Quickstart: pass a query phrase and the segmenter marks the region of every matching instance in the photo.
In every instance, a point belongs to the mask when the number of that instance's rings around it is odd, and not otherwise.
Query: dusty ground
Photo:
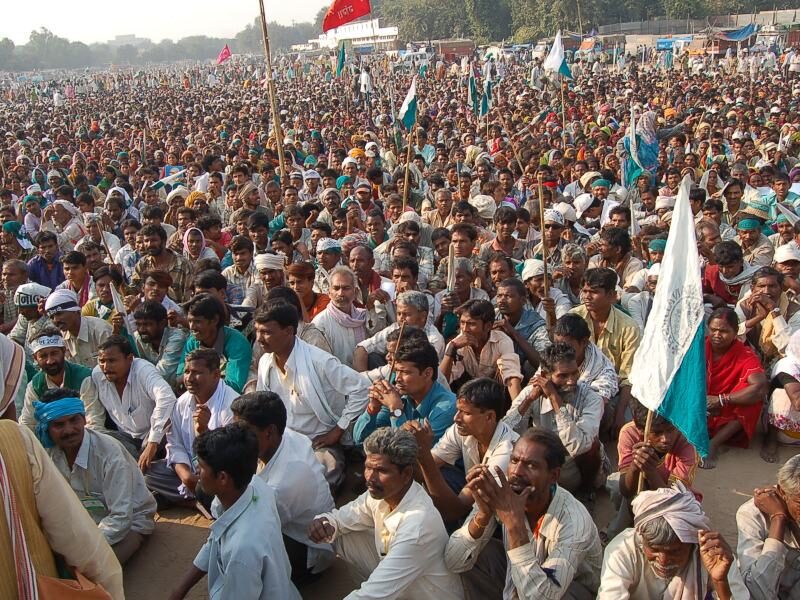
[[[154,600],[165,598],[189,565],[206,537],[207,521],[187,511],[169,510],[158,518],[155,532],[145,547],[125,568],[125,587],[128,600]],[[735,512],[751,495],[753,488],[773,483],[779,465],[795,453],[797,448],[780,448],[779,464],[771,465],[762,461],[758,453],[760,441],[756,441],[750,450],[731,449],[722,455],[717,468],[710,471],[699,470],[695,486],[704,493],[704,506],[714,526],[720,530],[733,547],[736,542]],[[318,600],[337,600],[343,597],[357,585],[343,564],[339,562],[319,580],[300,590],[304,598]],[[611,516],[610,503],[606,495],[600,495],[597,501],[595,515],[598,526],[604,528]],[[187,598],[198,600],[208,598],[204,579]],[[349,500],[353,495],[349,492],[337,499],[340,504]],[[349,490],[351,481],[344,485]]]

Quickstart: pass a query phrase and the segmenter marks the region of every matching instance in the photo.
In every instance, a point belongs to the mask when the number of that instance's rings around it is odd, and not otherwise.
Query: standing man
[[[409,598],[447,600],[459,600],[464,597],[462,585],[444,564],[444,549],[447,543],[447,534],[439,514],[425,489],[413,479],[418,447],[413,435],[405,430],[384,427],[374,432],[365,441],[365,476],[367,492],[343,507],[317,516],[308,528],[311,541],[333,543],[337,553],[365,581],[348,598]]]

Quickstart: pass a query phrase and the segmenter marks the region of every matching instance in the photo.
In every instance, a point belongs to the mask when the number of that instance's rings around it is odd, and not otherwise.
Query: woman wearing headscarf
[[[17,259],[27,261],[34,253],[33,245],[26,235],[21,223],[17,221],[9,221],[3,224],[0,236],[0,248],[2,258],[6,260],[11,259]]]
[[[183,238],[183,255],[193,263],[201,259],[210,259],[219,260],[216,254],[211,248],[206,245],[205,237],[200,229],[196,227],[190,227],[185,232]]]
[[[773,368],[770,382],[772,391],[767,411],[768,419],[768,429],[761,452],[761,456],[766,462],[773,463],[777,460],[777,444],[800,445],[800,331],[796,331],[791,337],[786,349],[786,356],[778,361]]]

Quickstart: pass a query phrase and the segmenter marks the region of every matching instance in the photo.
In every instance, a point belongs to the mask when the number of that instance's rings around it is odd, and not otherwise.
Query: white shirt
[[[615,537],[606,548],[601,573],[601,584],[597,596],[597,600],[650,600],[656,598],[665,598],[664,594],[670,581],[657,576],[646,560],[636,539],[635,530],[630,527]],[[746,600],[751,597],[742,581],[735,561],[728,572],[728,579],[733,598],[737,600]],[[702,570],[703,581],[709,580],[704,566]],[[705,598],[706,589],[702,589],[700,598]]]
[[[388,336],[400,327],[397,323],[394,323],[376,333],[371,337],[359,343],[357,347],[362,347],[368,354],[375,353],[382,355],[386,353]],[[442,334],[432,325],[428,322],[424,327],[424,331],[430,343],[435,349],[440,360],[443,356],[445,344]]]
[[[554,300],[555,307],[554,305],[556,319],[559,319],[573,308],[572,304],[567,295],[560,290],[554,287],[549,287],[549,297]],[[547,313],[544,308],[541,301],[533,308],[543,319],[547,320]]]
[[[211,525],[208,539],[197,555],[193,563],[195,567],[207,573],[210,600],[300,600],[300,595],[290,579],[291,568],[281,536],[280,523],[273,489],[258,477],[254,476],[242,495],[233,505],[225,511],[216,499],[211,511],[218,517]]]
[[[80,327],[77,337],[68,331],[63,334],[66,354],[65,358],[70,361],[91,368],[97,365],[98,346],[112,335],[112,328],[110,324],[100,318],[87,316],[81,316]]]
[[[330,542],[348,533],[369,530],[373,530],[375,547],[380,560],[370,577],[358,589],[345,597],[349,600],[402,598],[418,600],[460,600],[464,598],[462,585],[459,578],[448,570],[444,562],[444,551],[448,537],[439,513],[424,488],[418,482],[413,483],[393,512],[384,500],[374,499],[366,492],[341,508],[321,515],[328,520],[335,530]]]
[[[333,355],[348,367],[352,367],[354,349],[357,342],[354,328],[344,327],[332,318],[330,308],[326,308],[313,319],[312,323],[324,333],[330,344],[333,351]],[[363,337],[367,338],[366,320],[363,329]]]
[[[196,397],[188,390],[178,398],[174,406],[171,417],[171,426],[168,431],[166,448],[168,465],[182,464],[187,465],[196,472],[194,457],[193,446],[196,435],[193,414],[197,407]],[[210,411],[208,429],[212,430],[227,425],[233,421],[233,414],[230,407],[232,403],[240,394],[228,386],[220,379],[215,391],[206,403]]]
[[[131,531],[146,535],[153,533],[156,501],[148,489],[138,464],[121,443],[108,435],[85,428],[83,440],[71,470],[63,451],[57,445],[47,450],[56,467],[68,482],[94,520],[110,545],[120,542]],[[106,509],[91,510],[98,500]]]
[[[306,566],[315,573],[322,572],[335,559],[331,544],[317,544],[308,539],[307,528],[317,514],[334,510],[334,502],[321,464],[316,458],[309,438],[289,429],[285,429],[279,447],[275,453],[257,474],[275,490],[277,509],[284,535],[309,547]]]
[[[496,465],[505,473],[507,470],[514,444],[520,436],[510,427],[500,420],[497,425],[485,455],[481,456],[477,439],[471,435],[463,436],[458,432],[457,425],[454,424],[448,428],[432,450],[433,456],[451,465],[455,464],[457,460],[463,458],[465,472],[469,472],[472,467],[478,464],[487,464],[493,472]]]
[[[86,398],[82,398],[89,414],[91,405],[95,405],[99,402],[117,426],[119,430],[135,438],[148,442],[160,443],[164,436],[167,422],[172,413],[176,398],[172,390],[153,365],[144,359],[133,358],[126,385],[121,399],[116,386],[107,379],[98,366],[93,369],[91,377],[93,385],[87,388]]]

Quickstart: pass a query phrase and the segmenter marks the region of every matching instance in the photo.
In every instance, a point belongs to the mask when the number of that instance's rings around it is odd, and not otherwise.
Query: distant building
[[[338,47],[342,41],[352,45],[353,49],[358,52],[398,50],[399,27],[381,27],[377,18],[369,20],[351,23],[322,34],[315,39],[309,40],[308,44],[302,45],[304,49],[332,49]]]
[[[133,34],[126,34],[124,35],[118,35],[107,42],[110,47],[119,47],[125,45],[130,45],[138,48],[152,43],[148,38],[140,38]]]

